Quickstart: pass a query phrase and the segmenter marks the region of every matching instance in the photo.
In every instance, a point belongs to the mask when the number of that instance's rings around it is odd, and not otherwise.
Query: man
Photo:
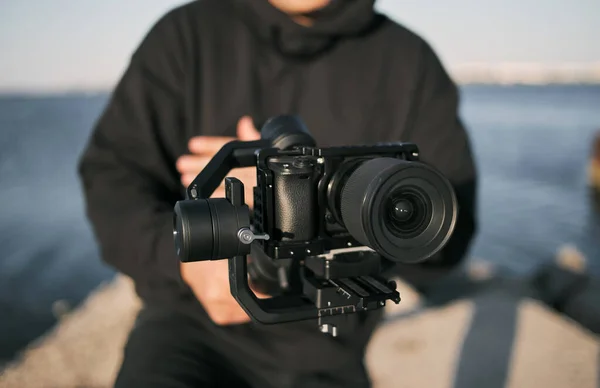
[[[247,140],[260,136],[256,128],[268,118],[280,114],[299,114],[321,146],[367,144],[382,141],[411,141],[420,145],[422,159],[440,169],[455,185],[461,208],[456,233],[442,253],[427,264],[416,266],[397,266],[394,270],[419,287],[455,266],[464,256],[475,229],[475,171],[468,138],[457,115],[457,91],[431,48],[418,36],[374,11],[372,0],[201,0],[178,7],[159,20],[139,46],[100,119],[81,160],[80,171],[87,201],[87,210],[105,261],[135,280],[137,292],[146,304],[124,350],[124,361],[115,385],[124,387],[252,386],[257,387],[366,387],[370,385],[362,360],[367,341],[380,317],[378,313],[352,315],[349,328],[336,339],[320,334],[314,321],[272,325],[253,324],[229,293],[226,261],[180,264],[175,254],[172,233],[173,205],[182,197],[184,189],[223,144],[235,137]],[[251,187],[256,179],[248,169],[232,172]]]

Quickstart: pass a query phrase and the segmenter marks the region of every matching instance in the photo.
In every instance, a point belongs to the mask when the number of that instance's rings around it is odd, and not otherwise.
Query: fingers
[[[232,325],[241,324],[245,323],[250,322],[250,318],[241,308],[237,311],[226,312],[220,311],[216,312],[208,311],[209,316],[214,323],[220,326]]]
[[[212,158],[211,156],[185,155],[183,155],[177,160],[176,165],[177,169],[181,174],[190,173],[195,173],[196,175],[209,163]]]
[[[192,264],[190,270],[195,272],[187,274],[186,278],[190,279],[191,286],[197,297],[204,307],[213,322],[218,325],[229,325],[249,322],[250,318],[248,315],[230,293],[229,284],[228,262],[225,260],[219,260]],[[268,298],[269,296],[255,292],[256,296],[261,299]]]
[[[246,323],[251,321],[250,317],[234,298],[230,293],[225,297],[215,302],[218,304],[219,308],[209,308],[207,311],[213,322],[219,325],[228,325]],[[255,292],[253,291],[258,299],[265,299],[270,298],[270,296],[260,293]]]
[[[238,121],[237,130],[237,135],[240,140],[245,141],[252,141],[260,139],[260,133],[255,127],[252,119],[248,116],[244,116]]]
[[[198,136],[190,139],[188,143],[188,148],[192,154],[207,154],[212,157],[216,153],[227,143],[237,139],[233,137],[209,136]]]
[[[184,155],[179,158],[176,163],[176,167],[181,176],[181,181],[184,187],[188,187],[196,177],[206,166],[211,159],[210,157],[206,157],[191,155]]]
[[[196,175],[190,174],[185,174],[181,176],[181,181],[182,185],[187,189],[196,177]]]
[[[188,143],[188,147],[191,154],[181,156],[176,163],[176,167],[181,176],[181,181],[184,187],[188,187],[198,175],[212,159],[217,152],[226,144],[234,140],[251,141],[260,139],[260,133],[255,127],[252,118],[248,116],[244,116],[238,121],[237,128],[237,138],[233,137],[217,136],[199,136],[191,138]],[[238,169],[231,176],[237,176],[246,186],[246,203],[252,207],[253,197],[252,188],[256,183],[256,174],[254,169]],[[211,197],[226,197],[222,181],[220,186]]]
[[[222,148],[226,144],[234,140],[251,141],[260,139],[260,132],[255,127],[252,118],[248,116],[244,116],[238,121],[237,128],[237,138],[233,137],[219,136],[197,136],[190,139],[188,143],[188,148],[191,153],[199,155],[206,154],[212,156]]]
[[[235,137],[211,136],[198,136],[190,139],[188,143],[188,148],[191,153],[200,155],[205,154],[213,155],[219,151],[224,145],[236,139]],[[249,116],[244,116],[238,121],[237,130],[237,139],[244,141],[260,140],[260,132],[256,129],[252,120]]]
[[[266,294],[261,293],[255,290],[251,283],[249,283],[249,287],[251,290],[255,295],[258,299],[266,299],[270,298],[270,296]]]

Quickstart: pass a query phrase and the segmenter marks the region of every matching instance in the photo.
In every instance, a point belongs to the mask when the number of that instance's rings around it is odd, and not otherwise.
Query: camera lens
[[[402,224],[413,218],[415,209],[415,207],[411,201],[404,199],[398,199],[390,201],[388,204],[388,207],[391,203],[390,211],[390,215],[392,219],[394,226],[398,228],[402,228]]]
[[[385,208],[385,224],[393,234],[400,238],[408,239],[416,236],[423,231],[431,217],[431,204],[426,194],[416,186],[400,188],[392,193],[386,201]]]
[[[340,200],[341,217],[345,227],[352,236],[363,244],[370,247],[386,258],[396,262],[413,263],[422,261],[434,255],[447,243],[455,226],[457,214],[457,203],[454,191],[449,181],[434,168],[424,163],[407,161],[393,158],[375,158],[363,162],[358,167],[353,169],[341,189]]]

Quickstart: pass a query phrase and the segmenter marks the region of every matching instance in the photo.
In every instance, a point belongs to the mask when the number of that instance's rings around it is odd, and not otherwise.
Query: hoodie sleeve
[[[129,64],[97,122],[79,160],[78,171],[82,186],[87,214],[98,243],[102,259],[114,268],[136,280],[168,279],[182,284],[172,236],[172,222],[173,208],[182,191],[175,165],[178,144],[177,137],[182,133],[184,122],[182,109],[183,59],[182,40],[179,36],[172,14],[167,14],[153,26],[131,58]]]
[[[445,70],[439,59],[429,45],[423,41],[417,85],[414,94],[413,104],[402,140],[415,143],[420,148],[420,160],[435,167],[451,181],[457,196],[459,208],[458,218],[455,230],[450,240],[440,253],[422,264],[416,265],[397,265],[391,271],[402,276],[418,285],[427,283],[447,273],[465,258],[476,231],[477,172],[469,138],[464,126],[459,116],[459,96],[458,89]]]

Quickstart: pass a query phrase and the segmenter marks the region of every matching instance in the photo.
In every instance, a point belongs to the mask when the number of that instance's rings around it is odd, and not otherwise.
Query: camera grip
[[[269,163],[273,173],[274,221],[275,239],[282,241],[304,241],[311,240],[317,237],[317,215],[317,196],[314,170],[311,163],[299,163],[298,159],[280,160]]]

